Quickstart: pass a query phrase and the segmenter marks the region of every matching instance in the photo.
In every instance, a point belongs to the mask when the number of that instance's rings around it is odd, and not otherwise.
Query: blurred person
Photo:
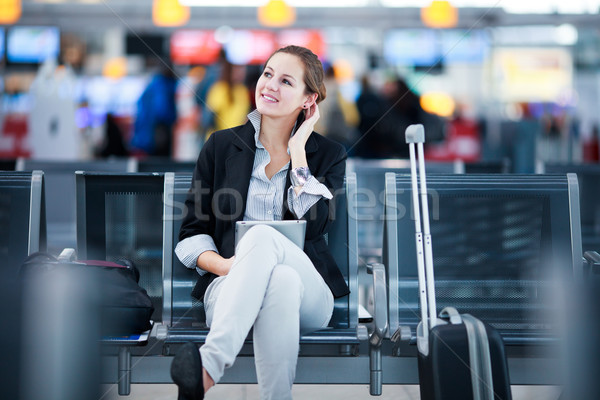
[[[125,157],[129,155],[129,152],[124,142],[123,137],[124,137],[122,131],[117,122],[114,114],[109,112],[106,115],[104,135],[100,147],[95,154],[99,157],[106,158],[112,156],[121,157]]]
[[[333,66],[329,66],[325,72],[324,82],[328,95],[328,99],[320,104],[320,110],[324,117],[318,121],[315,126],[315,130],[320,132],[325,136],[342,144],[347,150],[351,149],[357,138],[357,132],[356,128],[359,118],[358,112],[354,104],[347,101],[343,98],[338,84],[335,77],[335,71]]]
[[[384,86],[383,96],[384,100],[380,105],[380,114],[374,113],[378,118],[362,137],[361,142],[361,147],[366,148],[358,153],[364,156],[368,155],[374,158],[408,158],[408,146],[405,141],[404,135],[407,127],[413,124],[423,124],[425,128],[426,142],[429,143],[442,140],[445,134],[444,120],[436,115],[427,112],[420,106],[420,97],[406,83],[402,78],[397,78]]]
[[[131,146],[153,156],[171,156],[173,129],[177,116],[175,99],[176,85],[176,80],[174,72],[170,66],[163,65],[159,73],[153,76],[137,103],[137,113],[134,125],[134,129]]]
[[[262,399],[289,400],[296,369],[300,334],[327,327],[332,314],[334,298],[347,295],[349,290],[326,244],[324,236],[330,225],[335,195],[342,189],[345,173],[346,152],[341,145],[314,132],[313,128],[320,116],[318,105],[326,96],[321,63],[315,54],[303,47],[289,46],[277,50],[268,60],[258,81],[255,97],[257,108],[248,115],[248,121],[243,125],[213,133],[201,150],[186,204],[188,212],[183,220],[175,252],[185,266],[197,270],[200,276],[192,295],[203,300],[210,331],[202,348],[189,342],[180,349],[171,366],[171,376],[179,388],[179,399],[202,399],[205,392],[221,379],[226,368],[232,366],[249,332],[253,328],[253,342],[257,377]],[[304,219],[307,223],[304,251],[271,227],[262,225],[251,228],[234,250],[235,222],[241,220],[291,220]]]
[[[404,135],[407,127],[413,124],[423,124],[425,129],[426,143],[430,143],[442,140],[445,136],[444,120],[439,116],[426,112],[422,107],[420,103],[420,96],[411,89],[403,78],[398,77],[389,84],[388,101],[390,106],[390,112],[382,118],[382,123],[389,139],[387,149],[387,153],[386,157],[393,158],[408,158],[408,145],[406,144]]]
[[[592,128],[591,135],[589,139],[584,142],[583,149],[583,158],[584,162],[597,163],[599,162],[600,154],[600,130],[598,124],[594,124]]]
[[[195,87],[195,96],[196,102],[200,111],[200,120],[202,133],[207,133],[206,131],[207,127],[212,127],[214,124],[214,113],[206,105],[207,97],[210,89],[219,79],[221,75],[222,65],[226,60],[226,55],[224,49],[220,49],[217,62],[206,67],[205,73],[201,80]]]
[[[380,147],[385,146],[385,139],[382,127],[379,123],[384,114],[387,110],[385,101],[382,95],[373,89],[370,84],[368,75],[363,75],[361,79],[361,91],[356,103],[357,109],[359,113],[359,123],[358,128],[360,137],[356,145],[355,153],[358,157],[369,158],[377,158],[383,151]]]
[[[447,133],[444,142],[429,144],[425,156],[430,160],[448,161],[461,160],[465,162],[474,162],[480,160],[482,149],[482,143],[479,123],[474,119],[467,117],[464,111],[467,107],[465,104],[459,104],[454,111],[453,117],[447,121]]]
[[[214,114],[213,123],[213,129],[208,131],[209,136],[213,131],[226,129],[243,124],[250,109],[249,91],[243,83],[243,77],[244,73],[243,68],[239,66],[235,66],[225,59],[222,64],[221,75],[220,79],[212,86],[208,92],[206,102],[206,106]]]

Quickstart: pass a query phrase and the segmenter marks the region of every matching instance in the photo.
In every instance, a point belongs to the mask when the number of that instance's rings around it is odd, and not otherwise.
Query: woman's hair
[[[317,104],[326,98],[326,89],[323,82],[324,74],[322,63],[312,51],[303,47],[293,45],[289,45],[275,51],[269,58],[265,64],[266,65],[273,56],[278,53],[284,53],[297,56],[302,62],[304,66],[304,82],[306,86],[306,92],[310,94],[317,93],[318,95],[316,102]]]

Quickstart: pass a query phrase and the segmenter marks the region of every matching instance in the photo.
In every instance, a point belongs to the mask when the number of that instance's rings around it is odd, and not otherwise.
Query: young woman
[[[193,294],[203,300],[210,329],[204,345],[199,350],[192,342],[183,346],[172,363],[171,376],[179,388],[179,399],[202,399],[205,392],[221,379],[225,369],[232,365],[249,332],[253,327],[253,344],[259,388],[263,399],[291,399],[291,389],[295,374],[300,334],[327,327],[333,310],[333,299],[348,294],[348,288],[326,244],[324,236],[335,214],[330,208],[335,194],[343,187],[346,153],[342,146],[313,132],[313,126],[319,118],[318,102],[325,98],[322,64],[310,50],[296,46],[287,46],[278,50],[270,57],[258,82],[255,95],[257,108],[247,116],[249,121],[244,125],[214,133],[203,147],[196,165],[192,186],[186,202],[187,215],[182,224],[176,254],[188,268],[196,268],[200,276]],[[240,220],[282,220],[303,219],[307,221],[305,244],[303,251],[273,228],[263,225],[252,227],[234,249],[235,223]]]

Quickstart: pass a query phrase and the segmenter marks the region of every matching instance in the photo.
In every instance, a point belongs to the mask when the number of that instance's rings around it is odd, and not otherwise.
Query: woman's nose
[[[273,91],[277,90],[278,86],[276,81],[273,79],[269,79],[265,85],[266,88]]]

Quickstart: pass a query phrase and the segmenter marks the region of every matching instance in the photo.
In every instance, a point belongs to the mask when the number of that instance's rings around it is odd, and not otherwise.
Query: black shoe
[[[187,342],[180,350],[174,358],[171,367],[171,376],[173,380],[177,385],[179,389],[178,400],[202,400],[204,396],[202,365],[201,357],[197,346],[191,342]]]

